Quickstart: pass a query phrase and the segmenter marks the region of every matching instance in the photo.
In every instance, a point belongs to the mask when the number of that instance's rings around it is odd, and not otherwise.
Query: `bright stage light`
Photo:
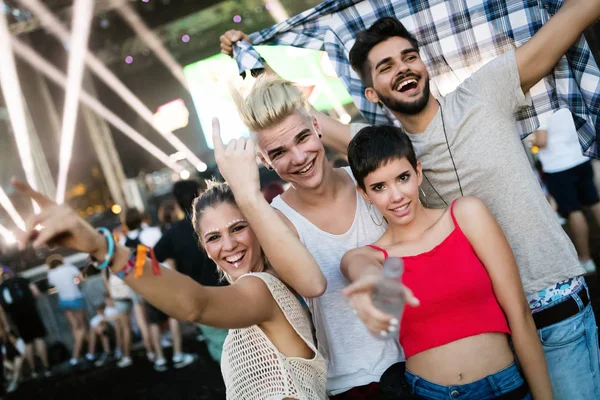
[[[186,180],[190,178],[190,172],[186,170],[182,170],[180,173],[180,175],[181,179]]]
[[[170,159],[168,155],[161,150],[108,109],[95,98],[83,90],[79,93],[81,101],[100,116],[143,148],[166,165],[175,171],[180,172],[183,168],[174,161]],[[33,49],[13,36],[12,41],[13,48],[16,54],[55,83],[63,88],[66,88],[66,78],[64,74],[38,54]]]
[[[153,122],[153,112],[118,79],[115,74],[108,69],[97,57],[88,50],[85,56],[85,60],[86,64],[94,73],[101,80],[108,86],[141,117],[159,133],[174,147],[185,154],[187,159],[195,166],[202,161],[178,138],[171,132],[162,129]],[[42,26],[50,33],[58,38],[61,42],[70,43],[71,36],[67,28],[61,23],[59,19],[50,12],[49,9],[38,0],[19,0],[22,4],[30,10],[33,15],[39,19]]]
[[[198,165],[197,164],[196,168],[199,172],[203,172],[207,171],[208,167],[207,164],[203,163],[202,163]]]
[[[10,121],[17,146],[17,148],[25,175],[27,181],[32,188],[37,189],[37,182],[34,162],[32,154],[23,98],[15,63],[14,56],[10,40],[11,36],[9,32],[5,13],[2,12],[0,16],[0,84],[7,109],[10,117]],[[0,0],[0,9],[6,9],[4,2]],[[34,203],[34,208],[37,212],[37,204]]]
[[[0,236],[2,236],[4,240],[7,245],[12,245],[16,243],[17,241],[15,235],[5,227],[4,226],[0,224]]]
[[[188,126],[189,122],[189,112],[183,100],[181,99],[176,99],[157,108],[157,111],[154,115],[154,122],[164,130],[174,131]]]
[[[159,37],[147,26],[133,7],[125,1],[121,0],[121,4],[115,9],[121,17],[132,29],[141,40],[153,51],[156,56],[169,70],[172,74],[183,86],[187,90],[189,90],[182,67],[169,52]],[[184,35],[181,40],[186,43],[190,40],[189,35]]]
[[[122,207],[120,205],[116,204],[115,204],[111,207],[111,211],[115,214],[117,215],[121,213],[122,211]]]
[[[17,211],[12,203],[1,186],[0,187],[0,203],[4,208],[19,229],[25,230],[25,222]]]
[[[84,57],[86,52],[94,6],[94,2],[90,0],[76,0],[73,7],[72,32],[72,39],[70,44],[71,50],[69,55],[67,84],[64,107],[61,136],[59,166],[59,173],[57,183],[56,198],[56,202],[61,205],[64,201],[68,174],[72,153],[72,146],[74,138],[79,104],[79,92],[80,94],[84,68]]]

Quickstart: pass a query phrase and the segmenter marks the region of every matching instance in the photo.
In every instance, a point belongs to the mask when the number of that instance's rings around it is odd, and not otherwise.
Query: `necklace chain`
[[[461,196],[464,196],[462,187],[460,179],[450,146],[446,129],[445,124],[443,109],[441,103],[436,99],[440,108],[440,113],[444,135],[447,146],[448,152],[451,159],[457,180],[460,191]],[[427,181],[429,185],[446,206],[447,208],[449,205],[436,189],[431,182],[423,170],[423,175]]]

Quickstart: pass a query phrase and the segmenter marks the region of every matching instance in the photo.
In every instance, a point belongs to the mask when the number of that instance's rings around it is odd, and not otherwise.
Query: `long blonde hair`
[[[278,123],[296,111],[308,118],[311,118],[307,103],[302,92],[296,85],[277,76],[272,74],[263,74],[257,78],[248,95],[244,98],[238,90],[232,88],[231,93],[240,117],[244,123],[252,133],[269,128]]]

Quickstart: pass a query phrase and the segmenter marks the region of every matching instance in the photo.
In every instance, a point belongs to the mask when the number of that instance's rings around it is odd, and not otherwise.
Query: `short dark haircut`
[[[128,230],[131,231],[138,229],[141,227],[143,220],[143,214],[136,208],[131,208],[126,211],[125,216],[125,224]]]
[[[195,199],[201,191],[201,187],[200,183],[195,180],[183,180],[175,183],[173,187],[173,195],[175,199],[182,211],[189,215],[193,214],[192,213],[192,205]]]
[[[361,78],[366,87],[372,86],[372,80],[370,72],[370,66],[368,60],[368,56],[373,47],[393,37],[400,37],[408,40],[415,50],[419,52],[419,44],[417,40],[404,26],[396,17],[384,17],[379,19],[368,29],[357,34],[355,43],[349,53],[350,63],[352,67]]]
[[[369,174],[391,161],[406,158],[415,170],[417,166],[417,158],[412,144],[410,139],[402,129],[394,126],[369,126],[360,130],[350,142],[348,148],[348,159],[353,174],[360,188],[365,190],[364,180]]]

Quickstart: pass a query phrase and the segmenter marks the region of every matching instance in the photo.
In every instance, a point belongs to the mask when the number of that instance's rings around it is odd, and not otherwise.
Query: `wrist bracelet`
[[[123,279],[135,270],[135,278],[142,276],[147,253],[150,253],[150,257],[152,266],[152,271],[153,275],[161,275],[160,267],[155,257],[153,249],[139,244],[137,248],[133,249],[127,262],[123,268],[119,272],[114,273],[118,278]]]
[[[99,261],[90,256],[91,260],[92,260],[91,264],[99,270],[103,270],[112,263],[112,259],[114,255],[115,249],[115,242],[111,232],[106,228],[102,227],[98,228],[98,232],[104,236],[107,242],[107,252],[103,262],[99,264]]]
[[[130,257],[125,265],[122,270],[119,271],[115,273],[116,276],[122,280],[129,275],[134,268],[135,264],[135,253],[132,253]]]

